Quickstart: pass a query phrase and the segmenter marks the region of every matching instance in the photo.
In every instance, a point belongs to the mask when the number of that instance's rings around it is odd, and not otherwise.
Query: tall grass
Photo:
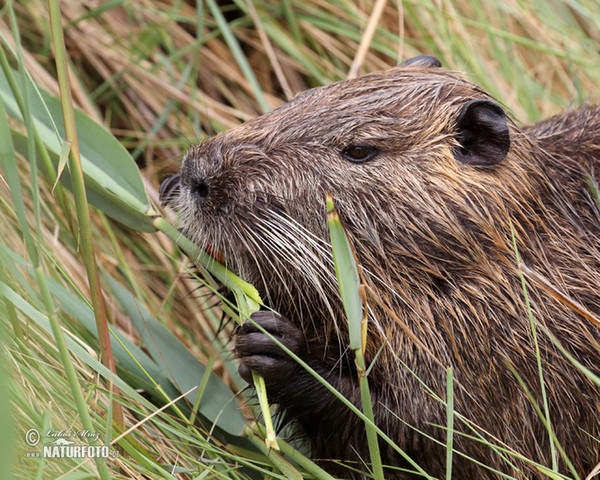
[[[0,337],[2,341],[0,381],[11,402],[0,400],[0,424],[13,432],[0,439],[0,477],[23,478],[254,478],[258,477],[293,478],[299,473],[325,479],[321,470],[284,442],[281,454],[264,448],[260,426],[250,430],[255,412],[238,393],[243,386],[227,344],[231,327],[220,328],[221,311],[214,297],[200,289],[178,247],[140,211],[127,213],[120,196],[103,201],[103,174],[127,185],[132,156],[141,168],[143,183],[131,188],[140,205],[157,206],[156,187],[164,176],[177,170],[182,155],[191,144],[273,108],[303,89],[386,67],[419,53],[435,54],[447,68],[457,70],[498,97],[520,122],[530,122],[600,97],[600,4],[592,0],[522,0],[304,1],[234,0],[230,2],[90,1],[64,1],[60,3],[73,102],[77,108],[108,129],[118,142],[93,127],[90,121],[77,116],[77,130],[90,147],[81,155],[111,167],[85,177],[90,202],[88,235],[94,251],[117,367],[116,377],[104,366],[94,316],[99,311],[88,286],[90,275],[80,257],[83,246],[69,177],[75,167],[71,164],[54,185],[67,151],[61,126],[44,121],[44,109],[59,92],[48,5],[40,0],[28,0],[0,5],[0,46],[5,58],[0,90],[4,113],[0,111]],[[97,431],[99,444],[110,445],[115,456],[99,464],[90,459],[45,459],[34,455],[49,438],[34,446],[26,444],[28,431]],[[137,427],[111,446],[120,433],[114,401],[124,409],[124,428]],[[12,90],[6,73],[9,66],[15,80]],[[183,399],[159,411],[184,393]],[[76,404],[78,390],[84,403]],[[111,378],[119,390],[110,390]],[[50,93],[39,95],[36,86]],[[451,406],[452,391],[445,403]]]

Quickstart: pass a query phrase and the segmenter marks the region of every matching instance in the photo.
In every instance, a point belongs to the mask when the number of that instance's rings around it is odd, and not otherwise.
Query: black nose
[[[201,202],[205,202],[209,195],[209,187],[207,183],[203,181],[198,181],[193,184],[191,188],[191,192],[195,197],[195,198]]]
[[[180,185],[180,174],[178,173],[163,180],[159,189],[159,199],[162,206],[169,204],[176,198],[179,193]]]

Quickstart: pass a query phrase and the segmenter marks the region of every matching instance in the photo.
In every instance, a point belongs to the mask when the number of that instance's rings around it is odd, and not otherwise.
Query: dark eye
[[[357,145],[352,145],[342,150],[342,156],[346,159],[350,161],[355,163],[359,163],[367,161],[374,157],[379,151],[377,148],[369,146]]]

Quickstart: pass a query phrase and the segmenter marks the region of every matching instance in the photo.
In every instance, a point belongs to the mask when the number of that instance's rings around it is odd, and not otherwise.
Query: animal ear
[[[463,163],[478,166],[492,166],[497,164],[505,158],[510,148],[510,138],[506,115],[502,108],[490,100],[479,99],[468,102],[462,109],[457,120],[457,140],[459,145],[454,152],[455,159]]]
[[[428,68],[440,68],[442,65],[440,61],[435,57],[431,55],[422,55],[414,57],[405,60],[399,67]]]

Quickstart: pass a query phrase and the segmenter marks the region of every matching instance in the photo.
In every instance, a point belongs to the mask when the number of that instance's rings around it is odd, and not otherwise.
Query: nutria
[[[542,478],[552,469],[566,476],[585,478],[600,460],[600,328],[531,281],[525,295],[512,236],[523,264],[596,316],[600,314],[600,206],[593,192],[600,166],[600,107],[587,106],[530,126],[518,126],[488,93],[441,67],[433,57],[421,57],[395,68],[303,92],[287,104],[190,149],[182,165],[176,202],[185,234],[221,257],[228,267],[258,288],[267,305],[279,314],[261,311],[252,317],[355,404],[360,406],[357,373],[347,343],[344,315],[333,270],[324,196],[332,195],[369,286],[369,335],[366,353],[376,424],[432,477],[444,478],[446,465],[446,367],[453,368],[455,419],[453,479]],[[285,419],[310,441],[313,455],[333,473],[346,477],[362,477],[368,470],[369,455],[362,421],[250,322],[238,331],[235,343],[242,376],[248,380],[252,369],[264,376],[271,401],[278,403]],[[414,467],[382,440],[381,446],[386,478],[414,478]],[[544,423],[546,406],[550,418],[551,434]],[[538,358],[545,383],[543,399]],[[345,461],[350,470],[326,459]]]

